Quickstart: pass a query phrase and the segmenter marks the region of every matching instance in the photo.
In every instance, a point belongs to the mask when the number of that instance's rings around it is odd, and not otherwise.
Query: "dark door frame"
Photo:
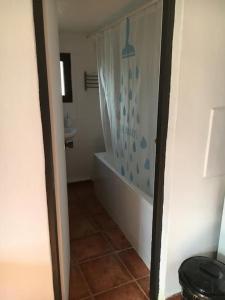
[[[170,87],[172,52],[173,30],[174,26],[175,4],[175,0],[163,0],[163,11],[162,27],[161,50],[158,111],[157,132],[156,159],[153,216],[152,247],[151,258],[151,269],[150,294],[151,300],[158,300],[161,242],[164,193],[164,181],[165,159],[169,109]],[[53,275],[53,284],[55,299],[62,300],[60,274],[59,255],[57,227],[56,205],[54,175],[52,147],[51,129],[49,101],[46,54],[45,47],[44,25],[42,0],[33,0],[33,11],[36,43],[37,61],[39,84],[39,90],[41,114],[42,123],[45,158],[46,186],[48,210],[49,228]]]
[[[55,300],[62,300],[61,285],[60,274],[59,251],[58,243],[57,222],[56,208],[55,185],[54,178],[53,157],[52,146],[51,123],[50,117],[49,96],[48,84],[47,69],[46,53],[45,42],[44,25],[43,10],[42,0],[33,0],[33,13],[35,33],[36,45],[37,64],[39,84],[39,93],[41,117],[43,134],[44,151],[45,159],[45,173],[48,214],[49,227],[50,243],[52,264],[54,297]]]
[[[175,8],[175,0],[163,0],[162,36],[161,39],[161,52],[160,69],[159,88],[158,109],[157,132],[156,157],[155,168],[155,178],[154,195],[153,216],[152,242],[151,259],[151,269],[150,292],[150,300],[157,300],[159,293],[159,283],[160,267],[161,247],[162,225],[164,197],[164,182],[165,160],[168,125],[169,110],[170,90],[171,73],[172,49]]]

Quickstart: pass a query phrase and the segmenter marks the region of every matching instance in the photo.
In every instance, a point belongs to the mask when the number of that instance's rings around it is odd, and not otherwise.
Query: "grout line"
[[[78,259],[78,263],[81,264],[91,261],[95,260],[99,258],[102,258],[109,255],[114,253],[115,251],[114,247],[109,242],[102,233],[101,235],[107,244],[108,247],[109,245],[109,249],[108,251],[101,255],[90,257],[86,259],[84,259],[80,261]],[[95,235],[97,234],[92,234]]]
[[[138,280],[142,279],[147,277],[148,276],[144,276],[140,278],[136,278],[130,271],[119,255],[119,253],[116,253],[116,255],[118,259],[125,268],[130,276],[134,279],[134,281],[140,290],[144,295],[145,297],[146,295],[148,299],[149,295],[148,297],[145,292],[142,288],[138,283]],[[150,276],[150,273],[149,274]]]
[[[78,263],[78,267],[80,272],[81,272],[82,277],[84,280],[88,288],[88,291],[91,297],[94,297],[99,295],[110,291],[118,288],[131,283],[135,283],[134,277],[133,279],[131,276],[131,280],[129,280],[119,285],[113,287],[96,293],[92,292],[91,288],[89,284],[81,267],[81,265],[84,263],[82,262],[83,263]],[[114,253],[109,254],[99,257],[98,258],[100,258],[111,255],[115,256],[117,255],[113,252]],[[84,298],[86,299],[80,299],[83,300],[88,299],[88,297]],[[97,260],[97,257],[96,259],[92,259],[94,260]]]
[[[97,296],[105,293],[108,292],[112,291],[119,288],[135,282],[133,279],[128,281],[127,281],[111,288],[104,290],[101,291],[96,293],[93,293],[94,296]]]
[[[102,233],[104,236],[106,240],[107,240],[114,250],[116,250],[115,247],[110,239],[107,234],[107,233],[103,231]]]
[[[72,263],[71,267],[75,267],[77,267],[87,287],[89,294],[90,295],[81,299],[81,300],[90,299],[88,298],[94,299],[94,297],[99,295],[119,288],[128,284],[135,283],[144,296],[149,300],[149,296],[145,292],[138,282],[140,280],[149,276],[144,276],[139,278],[135,278],[121,258],[120,259],[119,253],[133,248],[132,246],[124,249],[116,249],[108,235],[106,230],[102,229],[97,223],[95,219],[95,215],[104,214],[104,212],[93,214],[89,212],[85,213],[86,212],[82,212],[74,216],[75,217],[79,215],[83,216],[89,220],[95,231],[91,234],[83,237],[70,239],[70,243],[71,242],[78,240],[95,235],[100,233],[105,240],[112,248],[106,254],[95,257],[92,257],[82,261],[78,261],[72,258],[73,263],[74,262],[75,266]],[[92,292],[91,288],[86,278],[81,266],[86,263],[100,259],[111,255],[114,256],[116,259],[123,267],[127,272],[131,279],[123,283],[113,287],[96,293]],[[78,201],[82,198],[78,193],[77,197]],[[117,225],[115,228],[121,229]],[[109,218],[113,221],[110,215]],[[103,205],[98,201],[101,206]],[[86,196],[89,197],[90,195]],[[94,191],[93,192],[94,195]]]
[[[149,275],[147,275],[140,277],[136,279],[137,281],[147,278],[151,279],[150,278],[150,272]]]
[[[113,255],[114,253],[114,251],[112,250],[108,250],[110,251],[106,252],[103,254],[99,256],[97,256],[89,257],[89,258],[78,261],[79,264],[84,264],[89,262],[94,261],[98,259],[100,259],[110,255]]]
[[[88,238],[92,236],[101,235],[102,236],[104,235],[100,232],[92,232],[92,233],[79,237],[70,239],[71,242],[78,241]]]
[[[146,294],[141,287],[141,290],[139,286],[139,284],[137,284],[137,280],[132,274],[127,267],[120,258],[119,258],[117,253],[115,252],[114,252],[98,257],[94,258],[96,259],[91,259],[87,261],[80,263],[79,264],[79,269],[81,270],[82,274],[85,279],[86,284],[87,284],[92,296],[96,296],[110,291],[118,288],[131,283],[136,283],[141,292],[146,296]],[[113,255],[120,263],[125,269],[131,278],[131,279],[119,285],[113,287],[96,293],[92,292],[91,288],[90,287],[83,271],[81,267],[81,265],[87,262],[92,261],[103,258],[103,257],[110,256],[108,255]],[[149,276],[144,276],[140,278],[138,278],[138,280],[144,278],[148,277]]]
[[[96,257],[89,258],[83,261],[78,262],[80,265],[93,261],[100,259],[101,259],[108,256],[116,254],[114,253],[116,252],[112,250],[112,251]]]
[[[92,291],[84,274],[79,264],[77,266],[81,274],[81,276],[83,279],[87,287],[89,294],[89,296],[85,298],[88,299],[90,295],[92,298],[93,296]]]
[[[122,260],[118,254],[119,253],[116,253],[117,259],[123,266],[131,277],[132,278],[134,279],[132,280],[136,280],[136,279],[130,271],[126,265]]]
[[[133,249],[133,248],[132,246],[122,249],[117,249],[117,248],[113,243],[108,235],[106,231],[102,231],[103,234],[108,241],[111,245],[113,248],[114,250],[115,248],[115,252],[119,252],[117,253],[131,249]],[[119,227],[119,230],[121,231],[122,235],[123,233],[120,229]]]
[[[131,247],[126,248],[117,250],[116,252],[119,254],[119,253],[124,252],[128,250],[134,249],[135,250],[131,245]],[[135,251],[135,252],[136,252],[137,251]]]
[[[116,255],[114,256],[118,257],[118,254],[124,250],[120,251],[116,251],[115,249],[110,249],[109,251],[101,255],[97,256],[90,257],[86,259],[79,261],[80,260],[76,260],[77,263],[81,265],[86,263],[100,259],[111,255]],[[138,280],[143,278],[148,277],[148,275],[144,275],[144,276],[138,278]],[[133,249],[132,246],[131,248],[127,248],[126,250]],[[127,269],[126,265],[122,262],[122,263],[126,268]],[[133,275],[131,276],[135,278]],[[120,257],[119,260],[121,261]],[[129,272],[130,274],[130,271]]]
[[[139,283],[138,281],[142,279],[144,278],[142,278],[137,280],[136,279],[136,283],[141,291],[142,291],[147,298],[148,300],[150,296],[147,294]],[[146,278],[148,277],[143,277]]]

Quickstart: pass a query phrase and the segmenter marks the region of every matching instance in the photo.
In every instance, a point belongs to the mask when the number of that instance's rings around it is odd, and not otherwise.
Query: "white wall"
[[[101,122],[99,103],[98,89],[92,89],[84,90],[84,71],[97,73],[97,66],[94,42],[91,38],[87,39],[85,35],[63,32],[65,33],[60,33],[60,51],[71,53],[72,84],[73,94],[73,102],[64,104],[64,114],[68,112],[72,120],[72,124],[78,129],[74,141],[74,148],[66,150],[67,172],[68,182],[90,179],[92,175],[94,155],[94,153],[104,151],[104,145]]]
[[[68,206],[67,193],[66,170],[65,155],[64,138],[63,107],[61,95],[60,84],[59,55],[59,45],[56,12],[55,1],[53,0],[43,1],[45,33],[48,79],[50,105],[51,121],[52,135],[53,157],[55,181],[56,202],[59,248],[61,279],[62,299],[68,299],[69,291],[70,254],[69,228],[68,221]]]
[[[176,10],[174,34],[170,105],[168,138],[167,143],[165,179],[163,230],[160,273],[160,299],[180,291],[178,279],[178,269],[182,261],[190,256],[202,254],[212,254],[217,251],[223,201],[225,190],[225,177],[203,178],[203,168],[209,123],[210,109],[214,107],[225,106],[225,87],[224,83],[225,73],[225,57],[224,53],[225,45],[225,2],[221,0],[190,0],[186,1],[181,0],[176,2]]]
[[[49,300],[54,299],[53,293],[52,276],[46,194],[45,179],[44,153],[39,100],[37,67],[32,5],[32,0],[1,0],[0,5],[0,34],[1,38],[0,53],[0,88],[1,92],[0,101],[0,170],[1,174],[0,191],[0,299],[9,300],[41,300]]]

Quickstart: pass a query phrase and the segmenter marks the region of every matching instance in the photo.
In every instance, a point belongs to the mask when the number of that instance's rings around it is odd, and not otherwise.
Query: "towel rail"
[[[92,88],[96,88],[100,87],[98,85],[98,75],[96,74],[89,74],[86,72],[84,72],[84,87],[85,91],[88,89]]]

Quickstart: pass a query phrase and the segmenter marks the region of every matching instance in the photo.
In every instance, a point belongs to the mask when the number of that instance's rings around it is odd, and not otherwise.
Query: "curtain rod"
[[[125,18],[130,17],[149,7],[154,5],[161,1],[159,0],[150,0],[149,3],[143,5],[132,11],[131,12],[124,15],[115,21],[110,24],[106,25],[103,27],[91,33],[86,35],[87,38],[91,38],[96,36],[98,34],[105,31],[106,30],[114,27],[123,21]]]

